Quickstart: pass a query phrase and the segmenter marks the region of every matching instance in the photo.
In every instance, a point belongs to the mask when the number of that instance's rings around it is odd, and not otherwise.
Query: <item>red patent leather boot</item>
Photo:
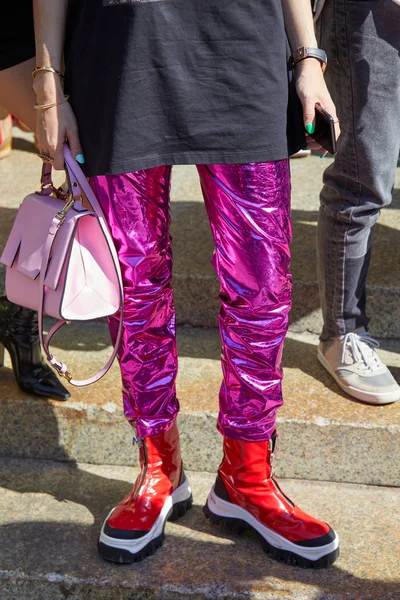
[[[152,554],[162,545],[164,537],[164,528],[167,520],[175,520],[185,514],[192,504],[192,496],[190,487],[183,470],[180,451],[178,427],[175,422],[169,430],[158,435],[138,439],[140,454],[141,471],[132,490],[121,503],[110,512],[101,530],[99,542],[99,551],[102,557],[113,562],[122,563],[130,563],[137,562]]]
[[[286,563],[303,567],[322,568],[331,565],[339,555],[339,538],[329,526],[305,513],[299,508],[284,494],[272,475],[271,461],[276,443],[275,433],[271,441],[255,442],[224,438],[224,457],[220,466],[215,484],[209,494],[204,510],[205,515],[214,523],[227,526],[230,530],[240,533],[249,529],[255,530],[261,537],[264,548],[272,557]]]

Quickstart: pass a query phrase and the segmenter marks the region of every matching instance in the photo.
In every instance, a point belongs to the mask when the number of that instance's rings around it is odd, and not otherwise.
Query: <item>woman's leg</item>
[[[252,441],[269,439],[275,428],[276,411],[282,404],[282,349],[288,326],[289,313],[291,306],[291,277],[289,273],[291,232],[290,209],[290,177],[288,160],[242,165],[210,165],[198,167],[205,201],[215,242],[213,264],[221,283],[221,308],[219,321],[222,343],[222,363],[224,378],[220,393],[219,429],[224,436]]]
[[[169,227],[170,218],[169,199],[171,168],[167,166],[119,175],[102,176],[91,178],[91,184],[107,218],[120,260],[124,287],[124,322],[123,337],[119,353],[123,390],[124,411],[128,420],[136,429],[139,438],[157,434],[168,429],[176,418],[179,408],[175,387],[177,368],[177,354],[175,332],[175,315],[171,285],[172,269],[172,254]],[[119,319],[113,316],[110,320],[111,336],[115,339]]]
[[[375,227],[381,210],[391,204],[400,149],[400,8],[390,1],[374,2],[349,2],[345,0],[337,0],[325,4],[318,22],[320,45],[328,52],[329,60],[326,81],[334,99],[342,130],[335,159],[324,173],[324,185],[321,191],[317,236],[317,256],[318,278],[324,325],[318,352],[320,362],[345,392],[357,399],[372,404],[387,404],[400,399],[400,387],[375,351],[374,342],[366,332],[369,322],[366,311],[367,295],[367,281]],[[383,303],[382,310],[390,311],[390,304]]]
[[[218,471],[217,480],[208,497],[204,513],[215,523],[223,523],[236,530],[253,529],[264,538],[267,551],[280,560],[306,567],[321,567],[330,565],[338,556],[338,538],[328,525],[304,513],[282,492],[273,477],[272,464],[276,441],[275,423],[277,409],[282,405],[282,349],[287,330],[291,299],[291,279],[289,274],[291,229],[290,216],[290,177],[288,160],[241,165],[210,165],[198,167],[215,244],[213,263],[221,282],[221,310],[219,319],[222,342],[222,360],[224,379],[220,394],[220,411],[218,427],[224,437],[224,456]]]
[[[121,264],[124,287],[124,323],[122,343],[119,351],[125,415],[137,432],[141,471],[132,490],[108,516],[102,528],[99,543],[99,552],[104,559],[119,563],[136,562],[155,552],[162,543],[164,526],[167,519],[182,516],[191,505],[191,490],[183,471],[176,418],[179,406],[176,396],[175,383],[177,371],[177,355],[175,333],[175,317],[171,285],[172,267],[171,239],[169,232],[169,197],[171,168],[166,166],[120,175],[96,177],[90,181],[103,208],[113,236]],[[111,337],[115,340],[119,319],[113,316],[110,320]]]
[[[35,66],[35,59],[33,58],[24,62],[4,70],[0,70],[0,105],[4,106],[8,111],[16,117],[24,124],[34,131],[36,126],[36,115],[33,106],[36,101],[32,85],[32,71]]]

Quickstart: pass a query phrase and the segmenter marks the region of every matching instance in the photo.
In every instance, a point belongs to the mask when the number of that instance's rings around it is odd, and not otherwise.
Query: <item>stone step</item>
[[[207,473],[189,473],[194,499],[194,507],[176,523],[167,523],[165,543],[155,555],[135,565],[117,565],[103,561],[98,555],[96,545],[101,525],[109,510],[130,491],[135,475],[130,468],[80,464],[68,465],[49,461],[0,459],[0,600],[168,600],[399,600],[398,572],[400,549],[399,489],[358,485],[287,480],[282,482],[283,488],[303,509],[330,523],[339,534],[341,542],[341,556],[330,569],[316,571],[287,566],[272,560],[262,551],[259,539],[252,535],[228,534],[205,519],[201,511],[215,475]]]
[[[172,221],[171,230],[174,240],[174,284],[178,323],[209,327],[217,326],[219,284],[210,263],[213,247],[209,224],[203,204],[196,168],[190,167],[174,167],[173,174],[171,204]],[[293,308],[291,318],[291,330],[298,332],[310,331],[319,334],[321,327],[321,319],[317,286],[315,240],[320,188],[324,169],[329,165],[330,159],[321,160],[318,156],[291,160],[293,179],[292,215],[293,219],[292,269],[293,277]],[[392,207],[383,211],[374,236],[374,247],[368,285],[368,310],[371,317],[371,333],[378,337],[400,338],[400,245],[399,241],[400,221],[400,170],[399,168]],[[39,166],[31,135],[15,130],[14,153],[6,160],[0,161],[0,250],[3,245],[15,214],[16,209],[25,195],[38,187]]]
[[[292,333],[287,338],[284,354],[285,377],[284,382],[285,405],[279,412],[278,423],[280,438],[278,462],[281,473],[284,477],[400,486],[400,403],[381,407],[370,406],[349,400],[316,360],[316,335]],[[102,464],[132,465],[138,452],[131,447],[132,432],[122,413],[119,370],[117,365],[97,384],[84,388],[72,388],[73,398],[65,403],[32,398],[18,391],[8,362],[6,368],[0,370],[0,456],[41,458]],[[180,426],[183,453],[186,466],[191,470],[214,472],[219,464],[221,452],[221,437],[215,427],[218,408],[218,394],[221,378],[219,336],[217,330],[186,327],[178,327],[180,367],[177,385],[181,405]],[[99,369],[110,352],[107,339],[107,329],[105,323],[90,323],[83,330],[72,324],[60,338],[54,351],[76,377],[88,376]],[[396,377],[400,376],[399,343],[386,341],[380,356],[391,366]]]

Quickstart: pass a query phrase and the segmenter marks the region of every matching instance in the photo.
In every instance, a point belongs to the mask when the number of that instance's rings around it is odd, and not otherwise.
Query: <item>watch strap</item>
[[[293,66],[295,66],[300,62],[305,59],[310,58],[315,58],[321,63],[322,71],[324,72],[326,68],[327,64],[327,55],[325,51],[319,48],[301,47],[294,52],[293,57]]]

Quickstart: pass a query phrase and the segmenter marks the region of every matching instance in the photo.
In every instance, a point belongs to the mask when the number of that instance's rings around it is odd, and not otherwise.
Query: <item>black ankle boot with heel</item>
[[[39,341],[38,330],[37,313],[29,309],[21,307],[10,302],[4,297],[0,297],[0,367],[4,366],[4,348],[10,355],[14,374],[19,387],[23,392],[63,401],[70,398],[70,394],[62,384],[57,376],[43,358]]]

